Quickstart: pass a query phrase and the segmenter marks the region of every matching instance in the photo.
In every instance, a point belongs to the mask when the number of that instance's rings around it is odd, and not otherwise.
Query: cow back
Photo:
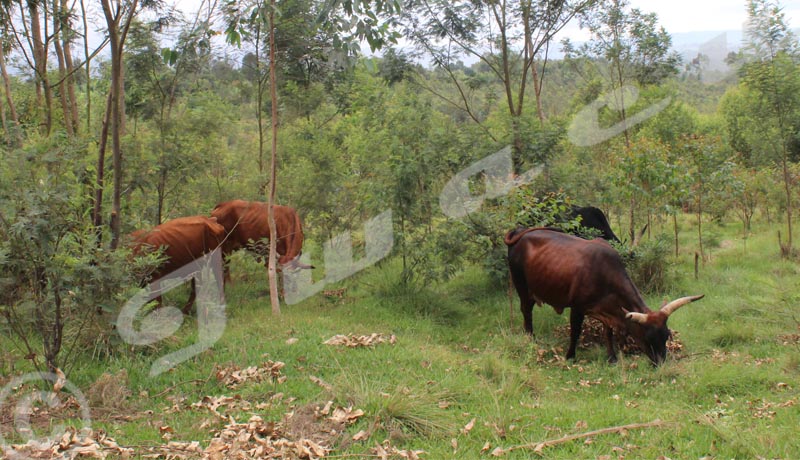
[[[156,271],[153,276],[157,278],[173,271],[211,252],[222,244],[225,237],[225,228],[214,219],[203,216],[191,216],[170,220],[150,230],[139,230],[131,234],[133,255],[138,255],[157,250],[162,249],[166,260]]]
[[[565,233],[544,229],[534,229],[507,235],[506,240],[509,245],[509,266],[515,279],[524,280],[529,293],[538,300],[550,304],[558,310],[570,307],[581,308],[597,304],[599,299],[606,299],[610,302],[639,295],[629,278],[619,255],[607,242],[601,239],[585,240]]]
[[[270,238],[270,232],[268,218],[268,204],[260,202],[237,200],[220,203],[210,214],[216,218],[225,229],[228,234],[227,239],[223,246],[223,251],[227,254],[244,247],[251,247],[251,243]],[[277,238],[276,243],[276,249],[279,255],[278,263],[286,264],[300,254],[303,242],[303,235],[299,217],[293,208],[275,204],[274,208]]]

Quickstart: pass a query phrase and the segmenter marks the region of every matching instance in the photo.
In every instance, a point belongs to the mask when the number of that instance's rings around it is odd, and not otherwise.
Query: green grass
[[[399,264],[390,259],[334,287],[347,288],[342,299],[317,295],[297,305],[284,305],[281,317],[271,316],[264,269],[246,258],[237,259],[233,274],[235,283],[227,287],[228,321],[223,338],[210,350],[158,377],[147,376],[153,360],[193,342],[195,325],[187,321],[176,338],[149,348],[121,351],[107,359],[83,362],[69,378],[84,391],[104,372],[126,371],[131,396],[117,412],[97,411],[93,426],[105,429],[123,445],[143,446],[161,444],[159,426],[172,426],[175,440],[196,440],[207,446],[219,421],[206,428],[209,412],[187,408],[207,395],[238,395],[254,407],[230,412],[239,421],[255,414],[276,422],[288,411],[310,406],[324,406],[328,400],[366,412],[347,432],[347,441],[335,447],[334,455],[361,455],[386,438],[399,447],[425,450],[427,459],[485,459],[495,447],[506,448],[603,428],[662,419],[668,426],[607,435],[546,448],[542,457],[555,459],[632,458],[797,458],[800,448],[796,433],[800,418],[800,347],[777,340],[780,335],[799,334],[800,268],[797,262],[780,260],[773,232],[765,226],[748,239],[745,253],[737,225],[712,228],[721,244],[708,248],[709,260],[701,267],[699,279],[694,280],[694,234],[690,221],[685,219],[681,236],[682,251],[672,268],[677,283],[669,287],[668,296],[704,293],[707,298],[683,308],[669,322],[679,333],[684,346],[683,359],[670,359],[657,370],[641,357],[622,356],[618,365],[606,365],[604,347],[579,348],[577,363],[562,361],[568,338],[554,334],[554,328],[568,323],[568,315],[559,316],[549,307],[534,309],[534,340],[523,336],[517,298],[513,298],[513,318],[509,318],[509,300],[505,287],[493,286],[479,269],[471,268],[446,284],[410,288],[399,285]],[[214,376],[217,367],[257,365],[267,360],[284,361],[286,382],[247,383],[234,390],[226,389]],[[322,345],[334,334],[369,334],[375,332],[398,337],[396,344],[354,349]],[[18,353],[3,352],[2,372],[18,372],[25,367]],[[536,456],[529,449],[509,453],[503,458],[526,459]],[[348,441],[360,429],[372,433],[368,441]],[[664,296],[654,294],[646,299],[656,308]],[[280,393],[284,395],[261,409],[253,408]],[[325,389],[311,380],[312,375],[331,386]],[[477,421],[469,432],[461,431],[473,418]],[[487,442],[490,452],[480,453]],[[777,406],[793,400],[794,406]]]

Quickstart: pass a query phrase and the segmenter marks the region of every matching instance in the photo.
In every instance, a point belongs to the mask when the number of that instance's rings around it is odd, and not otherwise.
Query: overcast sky
[[[670,34],[690,32],[713,31],[730,31],[743,30],[743,26],[747,18],[746,7],[746,0],[628,0],[631,6],[648,13],[652,12],[657,14],[660,23]],[[800,28],[800,0],[781,0],[787,23],[794,29]],[[564,31],[565,35],[574,40],[584,41],[587,37],[579,31],[577,24],[573,24],[569,29]]]

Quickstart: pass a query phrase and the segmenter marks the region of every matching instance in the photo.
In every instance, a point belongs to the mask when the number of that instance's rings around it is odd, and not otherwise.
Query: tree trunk
[[[61,0],[61,9],[63,17],[62,26],[62,46],[64,54],[67,74],[67,80],[66,84],[67,88],[69,104],[73,126],[73,132],[77,134],[79,131],[80,120],[75,89],[76,84],[74,75],[75,69],[71,50],[72,26],[70,22],[71,10],[68,6],[67,0]]]
[[[39,7],[38,0],[29,0],[28,5],[30,17],[35,71],[35,75],[37,90],[37,102],[41,103],[41,96],[43,93],[44,99],[44,106],[40,105],[42,120],[40,120],[41,131],[44,135],[49,136],[52,126],[52,94],[47,73],[47,49],[42,37],[41,22],[39,15]]]
[[[787,202],[786,214],[787,220],[787,243],[785,249],[781,249],[788,258],[792,255],[792,247],[793,243],[792,236],[792,200],[791,179],[788,167],[788,153],[787,153],[784,144],[784,153],[782,163],[784,180],[784,184]]]
[[[3,131],[6,138],[6,143],[9,147],[13,145],[12,134],[12,130],[9,129],[8,122],[6,114],[5,106],[1,98],[0,101],[0,120],[2,124]]]
[[[532,80],[536,102],[537,115],[542,126],[545,120],[545,115],[544,115],[541,97],[542,83],[539,77],[536,61],[534,60],[531,66],[531,70]],[[530,57],[533,59],[533,56]]]
[[[69,139],[75,135],[73,128],[72,112],[70,106],[66,87],[67,73],[67,69],[64,52],[62,45],[58,38],[62,32],[63,22],[61,19],[63,12],[60,11],[61,0],[53,0],[53,12],[52,19],[55,38],[53,41],[54,47],[58,62],[59,78],[58,88],[64,122],[64,127]]]
[[[272,121],[272,141],[270,173],[270,188],[268,202],[268,220],[270,232],[268,273],[272,311],[273,315],[281,315],[280,304],[278,293],[276,273],[277,243],[277,234],[273,206],[275,205],[276,185],[277,153],[278,118],[277,95],[276,66],[275,29],[274,20],[275,0],[270,0],[269,24],[270,28],[269,37],[270,71],[271,115]]]
[[[697,216],[698,236],[699,250],[701,259],[704,264],[705,262],[705,257],[703,245],[702,232],[702,196],[703,190],[701,186],[696,204],[697,206]]]
[[[675,248],[675,256],[677,257],[679,254],[679,240],[678,236],[679,233],[678,228],[677,213],[674,213],[672,217],[673,217],[674,238]]]
[[[0,47],[0,73],[2,74],[5,99],[10,118],[9,123],[9,139],[12,145],[17,146],[21,145],[21,140],[22,134],[20,130],[19,120],[15,105],[12,98],[10,77],[7,71],[4,52],[1,45]]]
[[[104,176],[105,160],[109,130],[110,119],[113,99],[111,90],[109,92],[106,104],[106,110],[103,120],[98,149],[97,174],[95,187],[93,217],[93,223],[97,238],[97,245],[100,246],[102,239],[102,226],[103,222],[102,211],[102,207],[104,184]]]
[[[88,33],[89,33],[86,10],[84,0],[80,0],[81,7],[84,35],[85,70],[86,78],[86,132],[90,134],[91,130],[91,84],[90,63],[91,59],[89,51]]]
[[[138,0],[133,0],[126,12],[120,3],[116,4],[117,10],[113,13],[109,0],[102,0],[102,5],[107,24],[111,47],[112,74],[111,79],[112,105],[110,117],[112,140],[112,156],[114,176],[111,221],[112,239],[110,245],[112,250],[118,247],[120,238],[121,222],[122,155],[121,138],[124,134],[125,124],[123,51],[125,39],[138,4]],[[125,22],[124,26],[119,26],[124,14]]]

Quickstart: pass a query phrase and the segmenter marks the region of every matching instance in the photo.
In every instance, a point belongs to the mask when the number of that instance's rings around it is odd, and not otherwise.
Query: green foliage
[[[12,152],[3,159],[3,169],[9,173],[0,192],[0,315],[6,320],[0,326],[13,336],[15,346],[30,357],[35,367],[41,370],[44,364],[49,371],[61,366],[67,373],[76,363],[76,359],[86,347],[103,347],[110,335],[108,319],[123,301],[128,289],[134,282],[134,274],[141,265],[132,265],[128,259],[126,251],[108,251],[97,244],[95,230],[91,223],[84,176],[87,172],[79,159],[80,146],[66,143],[59,146],[41,145],[35,150]]]
[[[669,257],[671,247],[669,239],[666,235],[660,235],[655,238],[644,241],[634,248],[620,252],[628,272],[633,282],[643,293],[652,294],[662,294],[668,292],[675,282],[675,278],[670,271],[671,263]]]
[[[585,12],[581,16],[581,26],[587,28],[593,39],[576,49],[567,39],[564,43],[565,53],[570,57],[577,55],[599,60],[608,63],[608,68],[604,70],[607,80],[613,82],[612,88],[618,88],[630,81],[634,81],[641,85],[657,84],[672,76],[677,74],[681,58],[677,53],[671,50],[671,37],[664,28],[657,26],[657,15],[653,13],[645,13],[637,8],[629,9],[629,3],[625,0],[610,0],[602,3],[602,7]]]

